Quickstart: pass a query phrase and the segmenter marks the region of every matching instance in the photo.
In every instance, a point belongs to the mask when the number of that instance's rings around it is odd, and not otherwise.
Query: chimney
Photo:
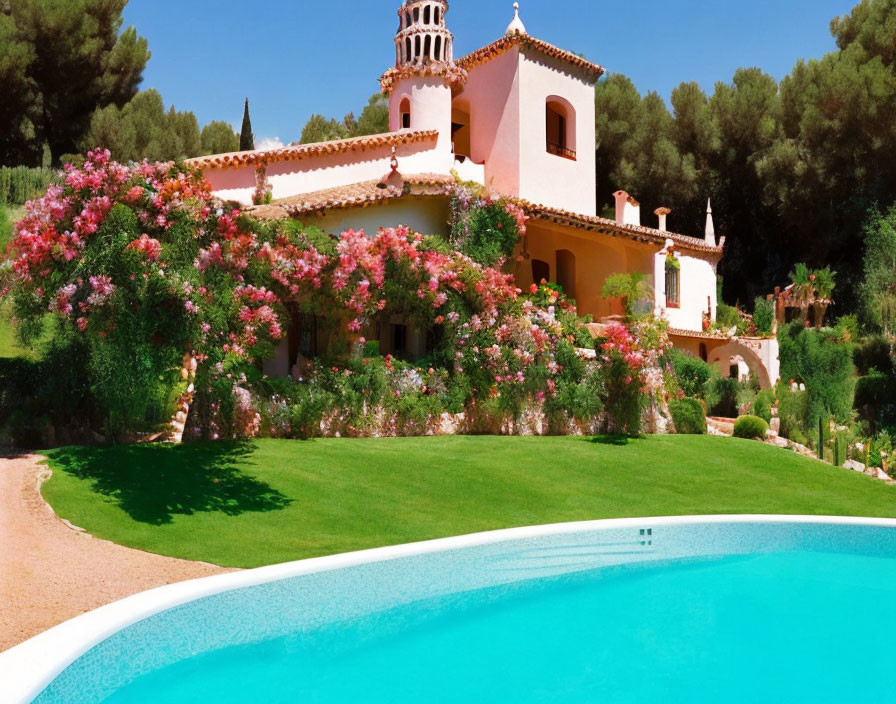
[[[705,232],[705,243],[713,247],[717,246],[711,206],[711,199],[709,199],[707,206],[707,216]]]
[[[666,220],[668,215],[672,212],[670,208],[664,207],[660,207],[653,213],[658,216],[659,222],[658,229],[663,232],[667,232],[667,227]]]
[[[631,196],[627,192],[620,190],[613,194],[616,201],[616,223],[620,225],[625,225],[640,226],[640,204]]]

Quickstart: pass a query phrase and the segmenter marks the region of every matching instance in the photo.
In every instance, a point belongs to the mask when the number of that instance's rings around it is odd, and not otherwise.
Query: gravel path
[[[74,530],[56,516],[40,495],[39,484],[51,474],[38,456],[5,457],[0,453],[0,652],[72,617],[143,590],[184,580],[232,571],[209,564],[169,558],[124,547]]]

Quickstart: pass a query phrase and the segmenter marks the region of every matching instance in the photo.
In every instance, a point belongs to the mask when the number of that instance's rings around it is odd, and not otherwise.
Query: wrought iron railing
[[[572,160],[576,160],[576,151],[552,142],[547,142],[547,151],[552,154],[558,156]]]

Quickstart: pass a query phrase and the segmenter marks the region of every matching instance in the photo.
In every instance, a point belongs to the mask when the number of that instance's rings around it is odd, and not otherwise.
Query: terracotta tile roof
[[[446,79],[453,88],[460,89],[465,85],[469,75],[466,70],[456,65],[445,62],[435,62],[424,66],[409,66],[395,67],[388,70],[380,79],[381,91],[387,95],[391,93],[396,83],[403,79],[411,77],[441,77]]]
[[[276,201],[269,205],[256,206],[246,210],[261,219],[278,219],[353,207],[367,207],[405,196],[446,196],[453,192],[456,182],[452,176],[437,174],[418,174],[405,176],[406,187],[402,191],[395,188],[379,189],[375,180],[341,186],[293,196]],[[637,241],[663,245],[669,238],[681,249],[719,256],[723,253],[724,239],[718,247],[711,247],[701,239],[639,226],[621,225],[612,220],[573,213],[523,201],[519,201],[532,220],[553,223],[610,236],[622,236]]]
[[[515,47],[519,47],[523,51],[530,50],[561,61],[570,65],[583,72],[592,82],[596,82],[605,72],[604,68],[570,52],[558,48],[548,43],[525,34],[516,33],[500,39],[458,60],[456,65],[468,70],[493,59]]]
[[[624,236],[637,241],[665,244],[666,240],[671,240],[681,249],[721,256],[724,248],[724,237],[718,246],[710,246],[702,239],[654,229],[642,226],[622,225],[605,218],[584,215],[523,201],[522,205],[533,220],[560,224],[589,231],[619,236]]]
[[[381,147],[436,141],[438,137],[438,130],[427,131],[404,131],[317,143],[284,147],[276,149],[248,151],[206,156],[187,160],[187,164],[200,167],[222,167],[272,163],[278,161],[307,159],[325,155],[346,152],[360,152]]]
[[[260,219],[280,219],[288,217],[297,217],[311,213],[323,214],[329,210],[359,207],[367,207],[407,196],[436,196],[449,195],[455,183],[454,177],[436,174],[406,175],[404,191],[394,188],[379,189],[375,180],[341,186],[294,196],[276,201],[272,204],[247,208],[246,212]]]
[[[694,331],[675,328],[668,328],[668,334],[672,336],[684,337],[696,339],[705,339],[712,340],[727,341],[732,338],[724,333],[714,332]]]

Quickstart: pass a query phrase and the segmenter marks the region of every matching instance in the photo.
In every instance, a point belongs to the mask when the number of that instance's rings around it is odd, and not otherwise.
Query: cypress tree
[[[246,98],[239,145],[240,151],[247,151],[255,149],[254,142],[254,136],[252,132],[250,116],[249,115],[249,103],[248,98]]]

